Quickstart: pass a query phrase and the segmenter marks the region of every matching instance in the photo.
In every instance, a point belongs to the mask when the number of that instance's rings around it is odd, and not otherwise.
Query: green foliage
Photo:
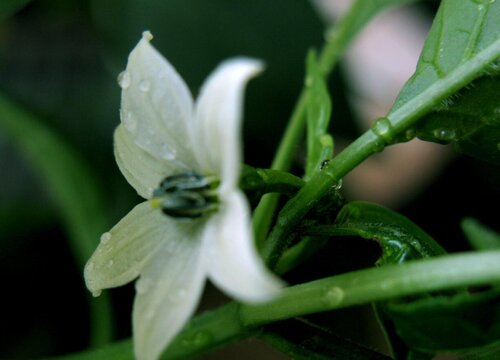
[[[500,164],[500,108],[498,102],[498,95],[500,91],[500,77],[485,76],[443,102],[437,109],[426,116],[419,122],[416,128],[417,136],[424,140],[442,143],[451,143],[458,152],[470,155],[483,160]]]
[[[500,234],[482,224],[478,221],[472,218],[464,218],[461,224],[462,229],[472,247],[476,250],[500,249]]]
[[[31,0],[4,0],[0,2],[0,22],[1,22],[8,18],[28,4]]]

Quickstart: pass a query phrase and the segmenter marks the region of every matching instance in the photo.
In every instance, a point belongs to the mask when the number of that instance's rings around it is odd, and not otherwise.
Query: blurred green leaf
[[[321,73],[315,53],[311,51],[308,55],[307,60],[307,74],[306,78],[307,94],[306,114],[307,124],[307,157],[305,173],[305,177],[306,181],[317,172],[321,170],[323,162],[330,160],[333,156],[333,138],[327,133],[331,114],[331,103],[327,88],[325,77]]]
[[[465,218],[461,223],[462,230],[467,238],[472,247],[477,250],[481,250],[500,249],[500,234],[482,224],[475,219],[471,218]]]
[[[31,0],[4,0],[0,1],[0,23],[14,14],[28,4]]]
[[[439,296],[417,300],[407,303],[394,301],[386,304],[384,310],[394,324],[398,335],[413,349],[428,353],[438,353],[448,351],[463,351],[468,348],[483,346],[500,339],[500,288],[477,293],[463,293],[453,296]]]
[[[96,177],[70,145],[60,138],[48,128],[44,126],[40,120],[24,111],[0,94],[0,125],[13,143],[36,171],[59,210],[69,236],[74,255],[80,267],[84,265],[98,244],[99,236],[107,227],[107,216],[103,202],[104,196]]]
[[[78,265],[83,270],[84,265],[95,249],[99,241],[99,236],[107,227],[107,216],[103,201],[104,195],[97,182],[97,178],[72,147],[59,137],[34,116],[26,112],[0,94],[0,127],[34,169],[40,178],[59,211],[60,216],[68,233],[68,238],[73,254]],[[93,324],[92,335],[94,343],[105,343],[111,338],[111,330],[109,298],[105,296],[91,303],[91,310],[93,314]]]
[[[291,319],[266,326],[263,332],[258,336],[263,340],[293,359],[302,360],[325,360],[329,359],[346,360],[388,360],[391,358],[387,356],[338,336],[327,329],[318,326],[312,323],[302,319]]]
[[[441,106],[424,117],[416,126],[417,136],[423,140],[441,143],[452,143],[456,151],[499,164],[500,164],[500,109],[498,99],[500,92],[500,77],[484,77],[472,83],[470,87],[458,93],[450,99],[446,99]]]

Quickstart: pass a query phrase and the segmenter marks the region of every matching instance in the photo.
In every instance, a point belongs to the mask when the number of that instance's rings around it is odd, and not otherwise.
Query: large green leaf
[[[418,137],[424,140],[442,143],[452,143],[457,151],[489,161],[500,164],[500,109],[499,104],[500,84],[500,77],[486,76],[472,83],[472,86],[460,92],[451,98],[444,101],[442,105],[422,119],[417,126],[416,132]]]
[[[406,217],[380,205],[359,201],[347,203],[340,211],[333,225],[319,226],[303,229],[309,235],[333,235],[358,236],[377,241],[382,249],[382,256],[379,260],[379,264],[401,263],[410,259],[423,258],[445,254],[445,250],[429,235]]]
[[[414,131],[407,132],[412,125],[418,124],[418,120],[436,108],[445,100],[476,79],[491,72],[500,56],[500,2],[488,0],[443,0],[434,20],[433,25],[426,41],[414,74],[406,83],[388,115],[389,125],[384,122],[383,135],[373,130],[387,142],[404,140]],[[445,131],[442,135],[447,136]]]
[[[500,289],[477,293],[462,293],[451,297],[441,296],[417,300],[409,303],[399,302],[390,302],[385,305],[384,309],[386,316],[390,317],[396,329],[397,334],[413,349],[428,353],[436,353],[448,351],[463,351],[468,348],[484,346],[496,341],[500,340]]]

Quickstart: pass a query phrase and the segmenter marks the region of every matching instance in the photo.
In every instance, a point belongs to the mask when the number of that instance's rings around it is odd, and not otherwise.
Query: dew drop
[[[313,80],[312,76],[308,75],[305,79],[304,84],[307,87],[311,87],[313,84]]]
[[[343,185],[343,179],[339,179],[332,187],[332,189],[336,191],[340,191]]]
[[[153,283],[150,278],[143,278],[141,277],[135,284],[135,288],[137,292],[137,293],[142,294],[146,293],[151,287]]]
[[[416,130],[413,128],[408,128],[405,132],[405,140],[408,141],[409,141],[415,138],[416,134]]]
[[[195,347],[204,347],[211,343],[213,340],[213,336],[210,332],[206,331],[200,331],[193,336],[192,342]]]
[[[93,297],[97,297],[101,295],[102,291],[103,290],[94,290],[96,291],[92,291],[92,295]]]
[[[143,92],[147,92],[149,91],[151,87],[151,83],[147,80],[142,80],[139,84],[139,90]]]
[[[120,87],[125,90],[126,89],[131,85],[131,77],[129,72],[125,70],[126,71],[122,71],[118,76],[117,81]]]
[[[161,155],[164,159],[169,160],[174,160],[176,156],[176,150],[172,148],[165,144],[163,144],[161,148]]]
[[[386,117],[381,117],[374,122],[371,127],[372,131],[378,136],[386,142],[390,141],[392,137],[392,126],[390,120]]]
[[[169,296],[169,300],[174,303],[181,303],[186,295],[186,290],[185,290],[181,288],[174,292]]]
[[[107,266],[109,268],[111,268],[114,264],[114,259],[113,261],[112,259],[108,261]]]
[[[433,130],[433,134],[436,139],[446,142],[449,142],[455,139],[456,134],[454,130],[452,129],[440,128]]]
[[[93,270],[95,266],[94,262],[89,262],[86,266],[86,270],[88,271],[92,271]]]
[[[100,242],[103,244],[105,244],[112,238],[112,234],[108,232],[106,232],[102,234],[100,238]]]
[[[344,290],[339,287],[334,287],[327,289],[323,297],[323,301],[328,305],[331,306],[335,306],[339,304],[340,304],[344,297]]]
[[[137,128],[137,122],[136,120],[130,111],[122,110],[121,113],[121,119],[126,129],[130,132],[135,132]]]

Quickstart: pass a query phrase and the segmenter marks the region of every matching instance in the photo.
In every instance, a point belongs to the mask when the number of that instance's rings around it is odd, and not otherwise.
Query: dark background
[[[220,61],[232,56],[245,55],[260,58],[266,62],[266,71],[249,85],[245,102],[245,162],[257,166],[268,166],[303,83],[304,61],[308,49],[321,47],[325,25],[308,2],[301,0],[220,0],[66,1],[36,0],[30,2],[16,14],[0,22],[0,91],[40,118],[76,149],[98,176],[97,180],[105,190],[110,227],[140,200],[119,172],[113,157],[112,132],[117,125],[120,91],[115,78],[125,66],[128,54],[146,29],[154,34],[153,43],[179,71],[195,96],[204,79]],[[1,289],[0,358],[20,359],[62,354],[83,349],[88,345],[88,307],[81,269],[74,263],[61,222],[52,201],[28,163],[19,155],[13,143],[0,131],[0,279]],[[452,251],[468,250],[467,245],[460,231],[459,222],[465,216],[473,216],[499,231],[497,204],[500,196],[498,167],[459,155],[447,167],[441,176],[422,193],[398,209]],[[289,276],[289,282],[303,281],[371,265],[378,249],[364,240],[340,239],[329,244],[323,252]],[[358,135],[346,98],[346,86],[341,64],[330,80],[334,108],[332,130],[335,137],[351,139]],[[336,331],[369,342],[373,326],[353,321],[354,312],[364,319],[365,309],[350,309],[330,315]],[[117,320],[116,339],[130,336],[130,320],[133,286],[112,290],[113,302]],[[205,301],[208,305],[223,301],[210,286]],[[429,1],[420,6],[431,16],[437,4]],[[295,167],[300,168],[301,160],[298,156]]]

